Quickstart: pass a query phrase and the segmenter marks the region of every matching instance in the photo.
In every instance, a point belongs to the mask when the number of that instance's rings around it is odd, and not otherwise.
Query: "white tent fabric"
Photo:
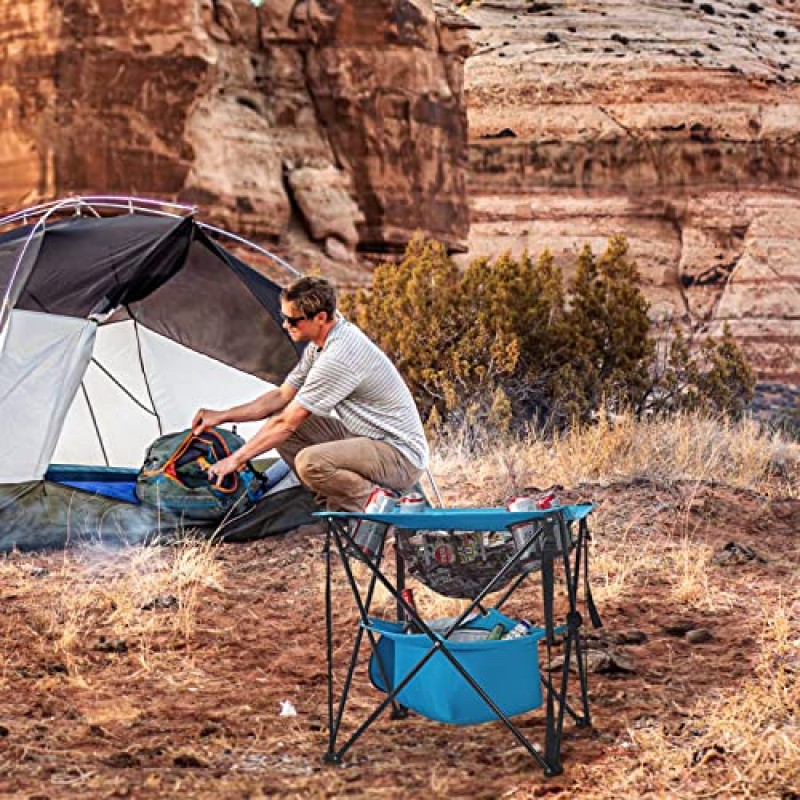
[[[159,435],[157,414],[165,434],[189,427],[194,413],[199,407],[224,408],[250,400],[271,388],[271,384],[196,352],[130,321],[106,325],[99,328],[92,361],[89,365],[83,383],[84,389],[77,394],[67,416],[52,462],[62,464],[103,465],[107,461],[114,467],[140,467],[148,445]],[[257,431],[262,423],[248,423],[238,426],[238,432],[247,439]]]
[[[13,483],[41,479],[48,467],[66,415],[92,353],[97,325],[91,321],[29,311],[13,310],[10,314],[0,349],[0,419],[4,420],[3,435],[0,439],[0,483]]]

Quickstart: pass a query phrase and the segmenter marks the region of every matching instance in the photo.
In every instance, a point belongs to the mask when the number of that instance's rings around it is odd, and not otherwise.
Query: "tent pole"
[[[105,448],[97,420],[85,386],[85,382],[81,380],[81,389],[85,398],[90,415],[93,423],[106,467],[110,466],[110,462]]]
[[[157,417],[157,412],[153,409],[149,408],[140,401],[105,367],[92,355],[91,361],[102,373],[140,408],[144,411],[152,416]],[[152,396],[150,399],[152,405]]]
[[[126,310],[134,324],[134,330],[137,346],[137,353],[141,370],[145,385],[152,408],[157,421],[159,436],[163,435],[164,431],[162,422],[156,406],[154,400],[144,362],[139,331],[139,324],[133,315],[129,307],[125,305]]]

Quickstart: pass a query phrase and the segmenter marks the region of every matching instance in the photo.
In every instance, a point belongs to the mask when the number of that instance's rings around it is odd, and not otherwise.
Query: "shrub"
[[[662,367],[654,366],[655,379],[646,399],[647,409],[662,412],[693,411],[739,417],[753,398],[756,382],[755,376],[726,324],[719,340],[710,337],[702,343],[696,356],[692,356],[690,345],[680,331],[674,332],[667,361]]]
[[[754,377],[727,327],[720,341],[707,340],[693,357],[689,341],[675,332],[666,354],[659,359],[648,316],[649,307],[639,287],[639,277],[623,236],[613,237],[599,257],[586,245],[578,256],[574,278],[568,287],[551,254],[545,250],[535,261],[525,252],[517,259],[506,252],[495,259],[475,258],[463,272],[455,265],[442,244],[415,236],[399,264],[383,264],[375,270],[372,288],[342,297],[342,308],[392,359],[408,382],[431,433],[447,425],[501,431],[529,422],[557,428],[572,420],[588,420],[598,412],[700,410],[738,415],[752,398]]]
[[[603,255],[596,259],[589,246],[585,246],[579,255],[569,309],[566,316],[570,346],[568,357],[572,370],[571,379],[574,383],[572,413],[583,418],[602,407],[610,411],[617,411],[624,407],[641,408],[650,384],[650,369],[653,361],[654,347],[648,336],[649,326],[648,305],[639,288],[639,276],[633,264],[627,258],[628,246],[623,236],[611,238]]]

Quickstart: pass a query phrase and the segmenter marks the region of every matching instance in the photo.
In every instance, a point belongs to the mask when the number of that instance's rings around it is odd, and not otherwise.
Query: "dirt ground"
[[[641,759],[630,733],[658,724],[691,747],[692,708],[706,699],[734,690],[752,675],[765,618],[780,603],[797,623],[800,555],[800,502],[704,485],[658,489],[642,484],[567,492],[563,500],[593,500],[593,581],[604,628],[590,632],[596,671],[589,676],[593,728],[579,730],[567,720],[562,752],[565,774],[549,780],[499,723],[458,729],[412,716],[395,722],[385,713],[336,767],[321,763],[327,745],[323,537],[310,533],[294,533],[251,544],[222,546],[210,551],[206,579],[194,595],[158,594],[132,611],[124,630],[119,626],[121,584],[130,556],[96,549],[38,555],[11,555],[2,564],[2,647],[0,654],[0,798],[129,797],[133,798],[370,797],[612,797],[597,775],[636,766]],[[339,567],[334,590],[337,666],[344,666],[357,613]],[[358,669],[344,729],[350,730],[382,697],[368,682],[364,662]],[[683,603],[675,599],[675,585],[692,565],[693,551],[712,554],[696,594]],[[539,590],[534,583],[511,600],[508,611],[541,621]],[[542,710],[518,718],[522,729],[537,743],[543,742]],[[422,612],[440,613],[444,608],[428,592],[417,589]],[[786,776],[775,797],[796,798],[793,775]],[[639,796],[694,796],[683,791],[653,790],[643,786]],[[746,774],[740,784],[717,796],[748,796]],[[709,640],[691,643],[686,631],[707,628]],[[702,752],[686,768],[714,769]],[[296,716],[280,715],[285,700],[296,709]],[[183,612],[183,629],[170,624]],[[80,607],[81,593],[92,600]]]

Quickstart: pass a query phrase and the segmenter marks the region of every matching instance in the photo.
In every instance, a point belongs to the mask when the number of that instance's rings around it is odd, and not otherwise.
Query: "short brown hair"
[[[328,319],[332,319],[336,311],[337,303],[337,297],[335,288],[327,279],[318,277],[301,277],[282,290],[281,297],[288,302],[293,302],[306,317],[312,317],[323,311],[327,313]]]

